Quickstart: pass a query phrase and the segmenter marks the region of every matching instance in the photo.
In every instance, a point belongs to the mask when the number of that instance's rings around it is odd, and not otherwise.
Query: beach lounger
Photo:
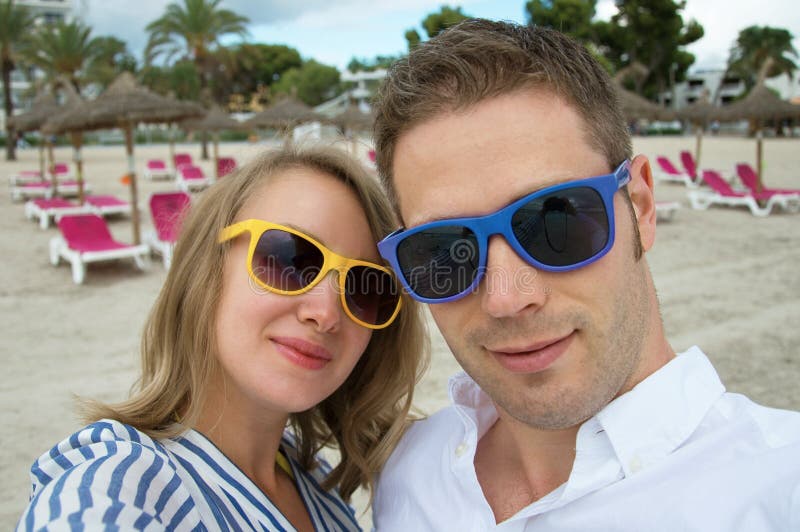
[[[73,281],[77,284],[82,284],[85,278],[86,264],[93,262],[115,260],[125,258],[132,258],[139,269],[145,269],[145,256],[149,253],[148,245],[127,245],[114,240],[104,219],[95,214],[76,215],[62,216],[58,223],[61,235],[51,239],[49,244],[50,260],[53,265],[58,265],[62,258],[71,263]]]
[[[31,198],[52,198],[53,196],[68,197],[75,197],[78,193],[78,185],[77,181],[71,180],[58,182],[55,194],[53,192],[52,182],[48,181],[42,181],[38,182],[12,186],[10,188],[11,197],[12,201],[19,201]],[[89,184],[84,181],[83,186],[84,193],[90,192],[91,188]]]
[[[193,161],[191,155],[187,153],[176,153],[173,159],[173,163],[176,170],[180,168],[181,166],[186,165],[192,165]]]
[[[37,170],[23,170],[14,175],[9,176],[9,185],[21,185],[33,183],[39,183],[43,181],[40,172]],[[64,163],[56,163],[54,169],[57,179],[62,180],[67,180],[73,177],[68,164]],[[44,181],[49,181],[51,176],[47,175]]]
[[[52,184],[50,181],[40,181],[38,182],[15,185],[10,186],[11,201],[19,201],[31,198],[43,198],[48,199],[54,196]]]
[[[85,198],[86,202],[91,208],[93,212],[103,217],[111,215],[126,214],[131,214],[131,204],[112,195],[90,195]]]
[[[49,199],[34,199],[28,200],[25,204],[25,218],[32,219],[38,218],[41,229],[46,229],[49,227],[51,218],[56,220],[60,217],[66,215],[88,213],[92,211],[89,205],[81,205],[62,198],[51,198]]]
[[[712,191],[702,190],[692,190],[688,192],[689,200],[692,208],[703,210],[714,204],[737,207],[742,206],[748,207],[753,215],[761,217],[769,215],[774,207],[777,206],[788,211],[797,211],[800,205],[799,197],[795,195],[770,194],[734,191],[726,181],[717,172],[710,170],[704,170],[702,174],[703,181],[710,187]]]
[[[671,161],[667,157],[661,156],[657,156],[656,159],[659,169],[655,169],[654,176],[658,180],[662,181],[682,183],[688,187],[693,188],[699,186],[688,173],[677,169]]]
[[[193,165],[183,165],[177,168],[176,182],[178,189],[186,192],[202,190],[211,185],[212,184],[210,179],[206,177],[201,168]]]
[[[736,164],[736,172],[742,182],[751,192],[756,193],[758,185],[758,176],[756,171],[749,164],[743,163]],[[769,194],[800,195],[800,189],[779,189],[762,187],[761,193]]]
[[[217,177],[221,178],[235,170],[237,166],[235,159],[230,157],[220,157],[217,162]]]
[[[171,169],[169,169],[164,161],[160,159],[151,159],[146,162],[146,167],[143,174],[145,178],[149,180],[164,179],[172,179],[174,175]]]
[[[676,211],[681,208],[681,203],[674,201],[656,201],[656,208],[657,220],[664,221],[669,221],[673,218]]]
[[[156,193],[152,195],[149,202],[154,230],[145,234],[144,240],[150,246],[151,250],[159,253],[162,257],[165,268],[169,268],[171,261],[172,252],[180,230],[180,224],[190,205],[190,195],[184,192],[171,192],[167,193]]]

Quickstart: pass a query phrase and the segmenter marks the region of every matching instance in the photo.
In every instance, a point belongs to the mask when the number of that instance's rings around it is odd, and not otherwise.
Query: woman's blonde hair
[[[265,153],[237,171],[227,176],[204,193],[185,218],[166,280],[145,325],[141,347],[142,373],[129,399],[111,406],[91,401],[83,406],[87,419],[112,418],[131,425],[155,438],[174,437],[195,424],[203,407],[203,391],[217,369],[215,326],[215,314],[221,294],[223,262],[230,245],[216,242],[220,230],[233,222],[244,204],[259,187],[284,170],[292,168],[309,168],[338,178],[353,190],[365,212],[373,238],[377,240],[397,227],[397,222],[381,185],[360,164],[341,150],[331,147],[299,147],[295,146]],[[403,307],[395,322],[387,328],[374,331],[366,350],[348,378],[334,393],[312,409],[291,415],[290,422],[296,434],[301,464],[308,469],[314,468],[314,455],[325,445],[337,446],[342,458],[327,480],[325,488],[337,487],[346,501],[358,486],[372,487],[374,477],[388,457],[409,422],[414,386],[427,364],[428,341],[420,306],[403,293]],[[181,415],[181,425],[174,423],[178,411]],[[302,201],[303,190],[298,190],[298,201]]]

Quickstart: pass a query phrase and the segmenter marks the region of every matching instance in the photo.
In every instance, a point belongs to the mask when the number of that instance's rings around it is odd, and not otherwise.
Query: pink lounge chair
[[[176,170],[180,168],[183,165],[192,165],[193,163],[191,155],[187,153],[176,153],[174,156],[173,163]]]
[[[743,163],[736,164],[736,171],[743,184],[753,193],[757,193],[758,181],[758,177],[757,173],[749,164]],[[778,189],[762,187],[761,193],[770,194],[800,195],[800,189]]]
[[[787,211],[794,211],[800,208],[800,197],[793,195],[771,194],[734,191],[726,181],[716,172],[712,170],[704,170],[702,176],[704,182],[712,189],[711,191],[697,190],[689,191],[689,198],[692,208],[704,210],[713,204],[717,204],[729,206],[747,206],[753,215],[762,217],[769,215],[775,205]]]
[[[144,173],[144,177],[149,180],[164,179],[172,179],[174,174],[166,165],[164,161],[160,159],[151,159],[147,161]]]
[[[173,249],[179,233],[182,220],[189,208],[191,200],[189,195],[184,192],[171,192],[169,193],[156,193],[151,196],[149,203],[154,229],[145,235],[145,242],[149,244],[152,250],[161,254],[165,268],[169,268]]]
[[[220,157],[217,162],[217,177],[221,178],[235,170],[237,166],[235,159],[230,157]]]
[[[53,197],[54,193],[51,181],[40,181],[10,186],[10,192],[12,201],[18,201],[31,198],[43,198],[48,199]]]
[[[211,185],[210,180],[206,177],[201,168],[193,165],[182,165],[177,170],[177,185],[178,189],[187,192],[198,190],[202,190]]]
[[[57,266],[62,258],[71,263],[73,281],[77,284],[82,284],[85,278],[86,264],[93,262],[116,260],[122,258],[133,258],[139,269],[145,269],[145,257],[149,251],[148,245],[127,245],[114,240],[104,219],[95,214],[65,215],[57,222],[62,236],[51,238],[49,247],[51,263]]]
[[[90,195],[85,198],[87,203],[95,213],[101,216],[105,216],[121,214],[130,214],[131,210],[131,204],[112,195]]]
[[[695,161],[691,153],[685,150],[680,152],[679,156],[686,173],[691,177],[693,181],[697,180],[697,166]]]
[[[49,199],[31,199],[25,203],[25,214],[26,218],[31,219],[38,218],[41,229],[48,229],[51,217],[57,220],[60,216],[73,214],[90,213],[92,208],[88,205],[81,205],[62,198],[51,198]]]
[[[656,160],[660,170],[656,170],[653,176],[662,181],[683,183],[688,187],[695,187],[697,185],[693,179],[688,173],[678,170],[668,158],[663,156],[657,156]]]
[[[9,184],[13,186],[16,185],[35,184],[44,181],[49,181],[49,174],[43,181],[40,172],[37,170],[23,170],[14,175],[9,176]],[[54,169],[57,179],[64,180],[71,177],[71,173],[68,164],[64,163],[55,163]]]

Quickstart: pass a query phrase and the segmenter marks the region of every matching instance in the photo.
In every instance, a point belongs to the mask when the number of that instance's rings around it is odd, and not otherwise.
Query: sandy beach
[[[0,194],[0,239],[3,258],[0,267],[4,281],[0,293],[0,357],[4,365],[0,397],[0,529],[13,528],[30,494],[29,466],[34,459],[82,425],[75,412],[74,395],[111,401],[125,397],[136,377],[140,330],[166,275],[159,257],[154,257],[146,271],[138,271],[130,260],[89,266],[84,285],[73,285],[69,264],[50,265],[47,244],[59,229],[41,230],[37,223],[25,219],[23,203],[12,203],[8,193]],[[667,335],[676,352],[697,344],[710,356],[729,391],[744,393],[760,403],[779,408],[800,409],[800,268],[800,213],[777,213],[758,219],[742,208],[711,208],[703,212],[690,209],[684,185],[657,183],[656,198],[684,204],[671,221],[659,224],[655,247],[647,256],[659,294]],[[92,147],[84,150],[85,177],[96,193],[108,193],[128,200],[128,190],[119,180],[126,170],[124,147]],[[433,349],[431,367],[417,390],[417,406],[429,413],[447,404],[447,379],[459,369],[432,323]],[[772,187],[800,188],[800,139],[766,139],[765,144],[765,183]],[[738,161],[754,164],[755,140],[740,138],[706,137],[703,144],[702,166],[731,172]],[[680,150],[694,148],[694,137],[635,137],[635,152],[650,156],[665,155],[676,161]],[[0,162],[0,179],[24,169],[38,169],[38,151],[30,148],[18,151],[18,162]],[[151,192],[175,189],[172,181],[149,181],[139,178],[143,230],[151,228],[147,199]],[[265,148],[266,144],[221,144],[220,154],[234,157],[241,163]],[[136,157],[140,171],[149,157],[168,157],[167,145],[136,146]],[[131,242],[131,218],[110,218],[111,231],[120,241]],[[198,159],[201,151],[196,143],[176,147]],[[56,161],[70,162],[72,149],[56,148]],[[211,173],[211,162],[201,162],[207,173]]]

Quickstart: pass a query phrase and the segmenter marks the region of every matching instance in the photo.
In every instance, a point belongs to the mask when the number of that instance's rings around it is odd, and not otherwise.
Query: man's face
[[[618,394],[626,391],[650,372],[640,361],[654,307],[654,296],[644,261],[634,260],[634,220],[620,191],[614,197],[616,241],[609,253],[594,263],[569,272],[539,271],[519,257],[499,234],[489,238],[487,273],[476,290],[458,301],[430,305],[431,312],[459,363],[508,415],[530,426],[555,429],[575,426],[596,413]],[[583,121],[576,112],[557,96],[543,90],[525,90],[487,100],[465,110],[439,115],[410,129],[398,139],[393,169],[402,216],[407,228],[442,219],[489,214],[529,193],[562,182],[611,173],[605,158],[586,142]],[[643,164],[634,164],[632,186],[642,198],[653,193],[640,174]],[[643,227],[646,250],[652,242],[651,227]]]

